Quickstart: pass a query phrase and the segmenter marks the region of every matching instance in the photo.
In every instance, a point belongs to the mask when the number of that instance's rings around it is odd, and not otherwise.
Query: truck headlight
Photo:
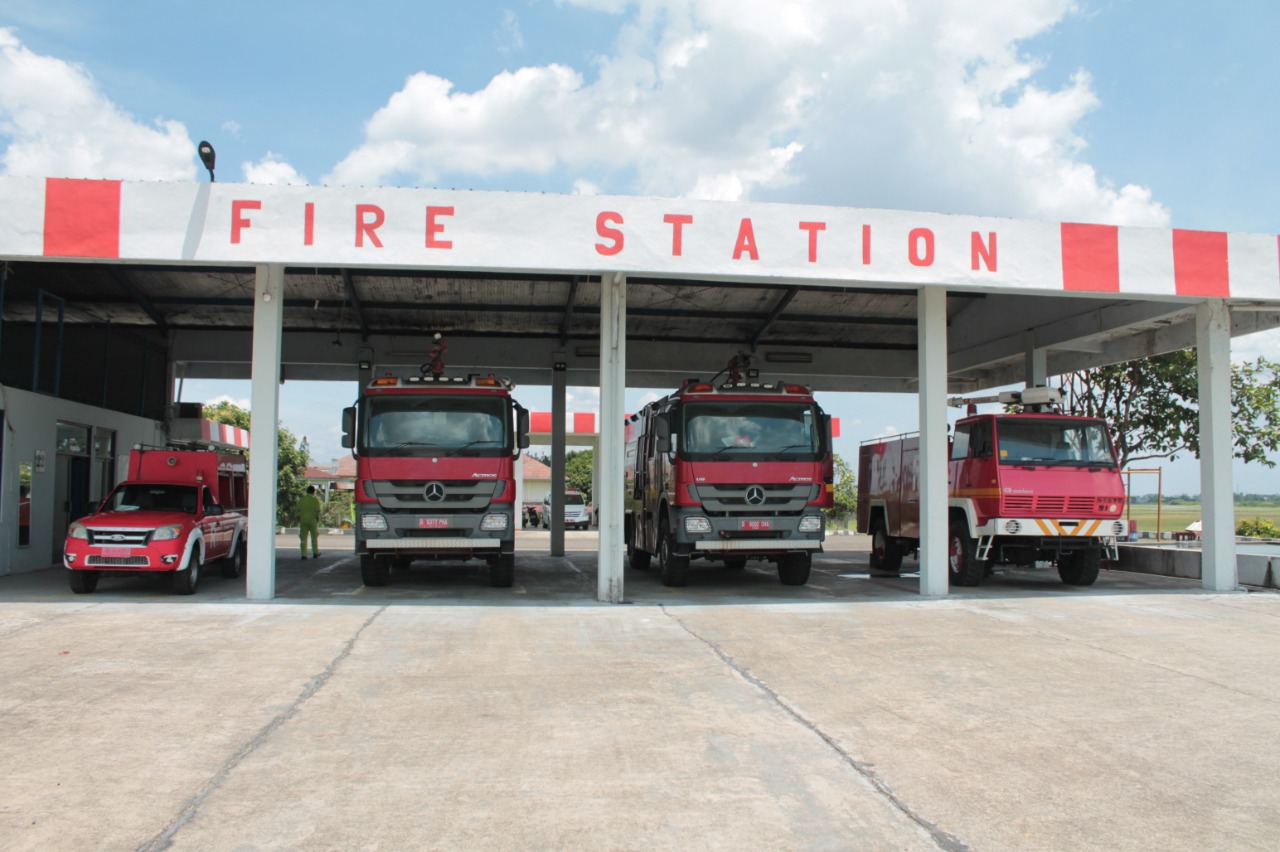
[[[361,528],[369,531],[386,531],[388,527],[385,517],[379,514],[362,514],[360,517]]]
[[[81,523],[75,522],[70,525],[67,534],[68,538],[74,539],[87,540],[89,539],[87,528]]]
[[[819,516],[803,516],[799,522],[798,531],[803,532],[816,532],[822,530],[822,518]]]
[[[1019,532],[1021,527],[1020,522],[1015,519],[1011,519],[1005,522],[1005,530],[1008,534],[1013,535],[1017,534]]]
[[[157,528],[151,537],[153,541],[164,541],[175,540],[181,538],[183,534],[183,525],[179,524],[172,524]]]
[[[503,531],[507,529],[509,524],[509,519],[507,515],[503,514],[487,514],[482,520],[480,527],[481,531]]]
[[[711,525],[708,519],[704,517],[689,517],[684,520],[684,525],[686,533],[695,534],[705,534],[711,532]]]

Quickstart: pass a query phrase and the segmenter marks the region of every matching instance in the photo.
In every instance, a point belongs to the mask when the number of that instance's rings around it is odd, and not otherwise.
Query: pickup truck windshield
[[[169,485],[161,484],[125,484],[112,493],[105,509],[112,511],[178,511],[195,515],[198,505],[198,489],[194,486]]]
[[[361,432],[361,451],[368,456],[503,456],[512,453],[509,419],[510,403],[506,398],[474,395],[406,395],[367,397],[363,404],[364,427]]]
[[[696,459],[725,458],[742,459],[817,460],[821,451],[816,405],[809,403],[795,403],[744,401],[740,402],[708,401],[687,404],[684,409],[683,445],[680,449],[683,456]]]
[[[1047,418],[997,418],[997,435],[998,457],[1001,464],[1072,466],[1088,467],[1115,466],[1115,460],[1106,427],[1101,421],[1060,420]]]

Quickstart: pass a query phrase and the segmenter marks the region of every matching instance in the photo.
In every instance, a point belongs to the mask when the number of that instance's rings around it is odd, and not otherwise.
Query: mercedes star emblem
[[[766,497],[764,489],[760,486],[754,485],[747,489],[745,498],[747,503],[754,506],[762,505],[765,501]]]
[[[426,500],[432,502],[439,502],[445,499],[446,491],[442,483],[437,481],[428,483],[425,488],[424,495]]]

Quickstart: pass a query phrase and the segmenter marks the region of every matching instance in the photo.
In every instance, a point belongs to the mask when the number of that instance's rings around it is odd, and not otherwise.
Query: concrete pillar
[[[920,512],[920,594],[934,596],[948,594],[948,476],[946,399],[947,395],[947,361],[946,290],[939,286],[926,286],[918,288],[918,351],[920,447],[919,458]]]
[[[566,396],[567,374],[563,354],[555,357],[552,376],[552,419],[550,509],[548,521],[550,532],[550,555],[555,556],[564,556],[564,507],[566,436]]]
[[[1230,333],[1230,316],[1225,300],[1214,299],[1197,306],[1196,335],[1198,371],[1201,499],[1202,505],[1202,586],[1214,591],[1234,590],[1237,585],[1232,470],[1232,431]]]
[[[598,571],[598,601],[620,604],[624,599],[623,549],[623,493],[625,392],[626,388],[626,280],[622,272],[602,275],[601,290],[600,362],[600,404],[598,480],[599,530]]]
[[[1035,336],[1033,331],[1026,334],[1025,367],[1025,375],[1024,379],[1026,387],[1042,387],[1047,386],[1047,349],[1035,348]]]
[[[269,264],[256,267],[255,294],[252,340],[251,391],[250,403],[252,418],[250,440],[251,466],[249,478],[249,528],[247,562],[247,597],[252,600],[268,600],[274,598],[276,569],[275,559],[276,499],[278,452],[279,388],[281,371],[284,265]]]

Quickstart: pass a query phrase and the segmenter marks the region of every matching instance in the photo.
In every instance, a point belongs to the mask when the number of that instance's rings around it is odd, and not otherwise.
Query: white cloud
[[[241,129],[241,125],[236,120],[227,120],[221,126],[222,130],[235,138],[239,138]]]
[[[210,399],[205,400],[202,404],[207,407],[213,407],[225,402],[247,411],[251,410],[250,400],[246,398],[234,398],[227,394],[222,394]]]
[[[503,14],[499,34],[500,45],[498,50],[504,54],[520,51],[524,46],[524,40],[519,18],[515,12],[510,10],[505,10]]]
[[[101,93],[90,75],[80,67],[55,58],[38,55],[23,46],[11,29],[0,28],[0,142],[8,142],[0,159],[4,172],[11,175],[154,180],[191,180],[196,177],[195,146],[182,123],[157,119],[148,126],[122,111]]]
[[[249,183],[276,185],[307,185],[308,181],[281,157],[273,152],[268,151],[264,157],[257,162],[246,162],[241,165],[245,181]]]
[[[1112,184],[1086,161],[1080,121],[1100,104],[1088,74],[1081,71],[1055,91],[1036,84],[1039,60],[1019,54],[1019,46],[1077,11],[1075,0],[932,0],[847,3],[843,0],[734,0],[560,0],[620,17],[618,36],[610,51],[596,61],[593,81],[566,65],[527,67],[500,74],[476,92],[457,91],[446,78],[415,73],[366,124],[366,139],[325,178],[326,183],[434,182],[508,175],[565,175],[565,185],[583,190],[730,199],[766,196],[770,199],[1150,225],[1166,225],[1170,216],[1145,187]]]

